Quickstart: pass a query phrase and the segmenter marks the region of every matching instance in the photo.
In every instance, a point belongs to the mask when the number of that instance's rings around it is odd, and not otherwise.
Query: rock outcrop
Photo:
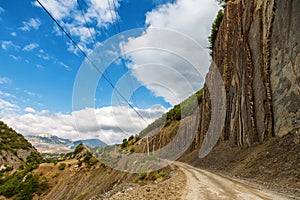
[[[254,142],[261,142],[273,136],[283,136],[289,133],[299,131],[300,127],[300,58],[299,50],[300,36],[299,23],[300,25],[300,1],[286,0],[237,0],[228,2],[225,10],[225,14],[219,30],[214,49],[213,59],[221,74],[226,92],[226,113],[225,124],[221,136],[221,140],[230,140],[231,145],[246,146],[250,147]],[[204,86],[204,97],[203,102],[200,106],[201,114],[201,119],[199,135],[195,140],[196,148],[200,146],[207,131],[211,118],[210,96],[207,85]],[[213,81],[217,78],[213,75],[206,76],[206,82]]]

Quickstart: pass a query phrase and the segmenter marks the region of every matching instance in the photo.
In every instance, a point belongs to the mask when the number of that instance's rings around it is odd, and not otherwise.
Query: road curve
[[[181,199],[192,200],[215,200],[252,200],[283,200],[288,198],[280,196],[279,195],[263,191],[256,189],[234,180],[200,169],[191,166],[185,163],[177,162],[171,163],[183,171],[187,178],[186,190]]]

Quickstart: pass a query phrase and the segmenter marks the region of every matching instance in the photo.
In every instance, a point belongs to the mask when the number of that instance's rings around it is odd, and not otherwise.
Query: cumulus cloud
[[[22,23],[24,25],[18,29],[25,31],[30,31],[32,29],[38,30],[41,24],[41,21],[37,18],[32,18],[27,21],[23,21]]]
[[[31,135],[43,133],[49,133],[64,138],[69,138],[74,140],[92,138],[97,138],[109,144],[120,143],[124,137],[126,137],[139,133],[147,124],[139,117],[136,114],[133,110],[126,107],[120,107],[118,107],[87,108],[77,111],[70,113],[72,114],[54,113],[45,110],[41,111],[37,111],[29,107],[24,109],[25,114],[12,113],[4,115],[1,119],[21,133],[27,135]],[[149,123],[163,114],[166,110],[166,108],[159,106],[155,106],[148,109],[137,109]],[[2,104],[0,100],[0,109]],[[11,104],[6,106],[12,106]]]
[[[16,35],[17,37],[17,33],[16,32],[12,32],[11,35],[15,37]]]
[[[162,96],[168,102],[174,105],[180,102],[185,98],[190,95],[201,87],[206,73],[207,73],[210,62],[210,57],[206,48],[208,45],[207,39],[210,32],[211,23],[219,8],[216,2],[209,0],[179,0],[174,3],[169,3],[162,5],[146,14],[146,23],[148,27],[141,36],[129,38],[127,42],[123,44],[125,50],[130,61],[129,66],[132,70],[134,76],[157,96]],[[157,85],[147,84],[151,82]]]
[[[35,43],[31,43],[27,45],[23,48],[23,51],[31,51],[39,47],[39,44]]]
[[[30,113],[36,113],[36,110],[30,107],[26,107],[24,110],[25,112]]]
[[[116,11],[120,5],[118,1],[113,4],[109,5],[109,1],[105,0],[89,0],[85,2],[86,4],[80,6],[84,7],[83,10],[86,21],[84,19],[76,1],[45,0],[40,0],[40,1],[60,24],[74,37],[78,38],[80,48],[86,52],[86,53],[90,53],[93,45],[93,42],[91,34],[96,38],[96,32],[95,27],[91,26],[90,24],[96,23],[97,30],[98,34],[102,28],[106,28],[114,21],[119,17]],[[72,43],[67,43],[68,47],[68,50],[76,54],[78,50],[74,48]],[[61,35],[61,30],[54,25],[54,31],[57,35]],[[35,5],[40,6],[36,1]]]

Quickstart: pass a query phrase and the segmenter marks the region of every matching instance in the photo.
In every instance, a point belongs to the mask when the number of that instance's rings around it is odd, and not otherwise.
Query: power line
[[[80,9],[81,13],[81,14],[88,29],[90,35],[93,41],[94,45],[95,48],[97,44],[97,43],[95,38],[92,33],[90,29],[90,26],[89,26],[85,17],[85,15],[82,7],[79,1],[80,0],[77,0],[77,3]],[[104,73],[108,78],[111,82],[112,82],[112,81],[109,76],[107,72],[106,71],[105,69]],[[98,53],[99,55],[100,61],[103,63],[102,57],[100,53]]]
[[[88,29],[90,35],[93,41],[94,45],[95,47],[96,45],[96,40],[92,33],[90,29],[90,27],[87,22],[83,8],[80,3],[80,0],[77,0],[77,3],[81,12],[81,14]],[[118,106],[119,105],[121,106],[122,105],[121,102],[120,97],[117,95]],[[106,70],[104,72],[105,74],[112,83],[112,80],[111,80],[109,75]],[[97,51],[98,55],[99,53],[99,57],[101,61],[102,62],[103,62],[101,54]]]
[[[119,37],[119,33],[121,33],[121,31],[119,19],[116,13],[117,12],[112,12],[112,10],[110,0],[107,0],[109,8],[111,15],[112,21],[116,35],[119,45],[120,43],[121,54],[120,58],[121,60],[124,73],[126,73],[126,64],[123,58],[124,57],[126,58],[125,50],[123,44],[120,40]],[[131,79],[127,76],[126,78],[130,86],[130,89],[132,93],[132,101],[136,103],[135,95],[133,89],[133,84]],[[113,1],[112,6],[113,4],[113,9],[116,10],[116,5],[114,0]],[[116,25],[115,23],[116,20]],[[116,19],[113,19],[114,18]]]
[[[83,55],[92,65],[104,78],[109,84],[118,94],[129,106],[129,107],[133,109],[139,117],[149,125],[149,124],[139,112],[135,109],[133,105],[129,104],[131,103],[127,101],[127,100],[121,93],[113,84],[103,73],[88,56],[80,47],[74,40],[70,35],[59,23],[52,15],[44,6],[39,0],[36,0],[38,3],[48,15],[55,23],[65,34],[71,41],[75,47],[79,49],[79,50]]]

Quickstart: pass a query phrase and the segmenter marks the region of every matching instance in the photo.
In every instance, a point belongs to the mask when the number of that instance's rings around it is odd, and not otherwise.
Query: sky
[[[205,74],[208,70],[210,61],[207,39],[210,33],[211,24],[220,6],[213,0],[78,0],[63,1],[55,0],[39,0],[42,4],[72,38],[81,49],[76,48],[69,39],[59,28],[36,1],[15,1],[1,0],[0,8],[0,119],[24,135],[31,135],[47,133],[74,140],[92,138],[97,138],[109,144],[118,143],[125,137],[136,134],[173,106],[179,103],[202,87]]]

